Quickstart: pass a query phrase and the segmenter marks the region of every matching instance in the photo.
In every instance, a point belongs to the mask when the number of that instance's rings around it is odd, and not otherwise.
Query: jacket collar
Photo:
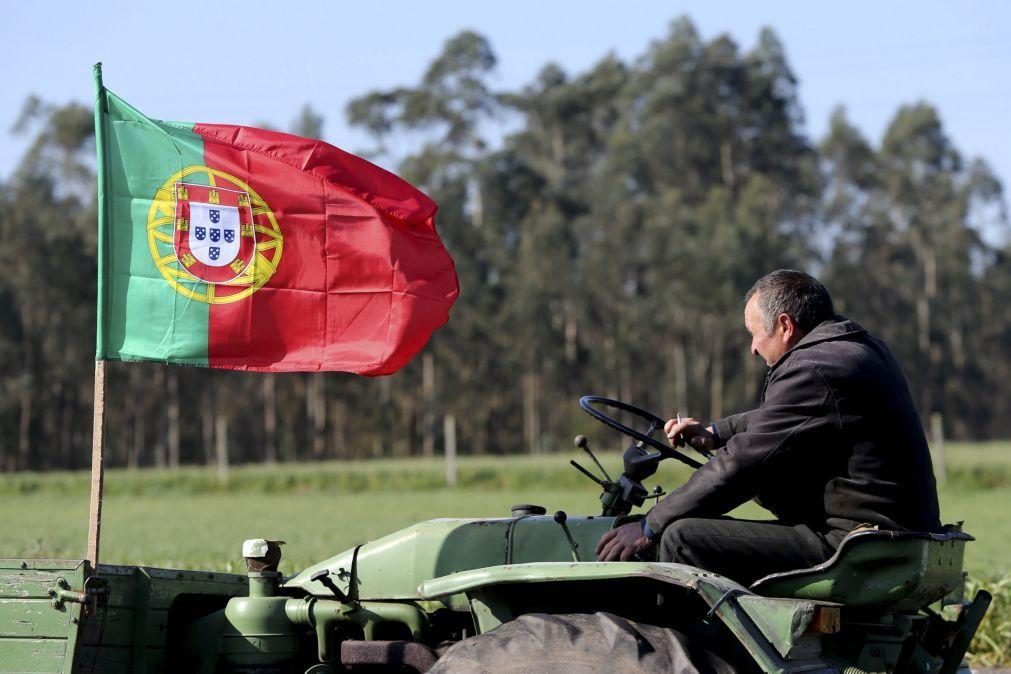
[[[841,315],[837,315],[824,321],[814,328],[789,350],[775,363],[771,366],[770,370],[774,369],[782,363],[794,352],[823,342],[847,338],[856,334],[867,333],[866,329],[855,322]]]

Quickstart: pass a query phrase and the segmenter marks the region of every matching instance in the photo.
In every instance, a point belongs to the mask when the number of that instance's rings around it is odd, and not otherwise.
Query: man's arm
[[[658,533],[676,519],[693,516],[720,516],[757,495],[766,474],[795,451],[809,449],[817,435],[835,426],[836,421],[832,411],[830,391],[825,381],[813,366],[801,360],[778,367],[770,380],[763,405],[751,412],[726,418],[717,424],[717,432],[722,436],[722,421],[730,434],[724,449],[718,451],[712,459],[697,470],[685,484],[671,492],[647,514],[647,523],[652,531]]]
[[[714,433],[715,448],[719,448],[724,447],[732,436],[747,431],[749,420],[751,416],[757,410],[753,410],[729,416],[712,422],[712,429]]]

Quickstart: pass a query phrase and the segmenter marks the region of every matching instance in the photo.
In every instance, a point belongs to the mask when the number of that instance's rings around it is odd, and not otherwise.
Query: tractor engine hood
[[[310,595],[332,598],[334,588],[355,600],[421,600],[419,586],[426,581],[458,572],[498,565],[537,562],[571,562],[575,558],[564,527],[551,516],[524,516],[511,518],[483,519],[438,519],[422,522],[340,554],[305,570],[283,583],[286,589],[300,589]],[[615,517],[569,517],[564,523],[571,534],[579,561],[595,561],[595,547],[601,536],[613,526]]]

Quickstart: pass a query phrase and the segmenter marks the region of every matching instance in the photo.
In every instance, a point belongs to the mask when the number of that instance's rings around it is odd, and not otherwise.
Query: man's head
[[[831,297],[823,285],[810,275],[795,270],[776,270],[759,279],[746,294],[745,325],[752,337],[751,352],[760,356],[771,366],[816,326],[834,315]]]

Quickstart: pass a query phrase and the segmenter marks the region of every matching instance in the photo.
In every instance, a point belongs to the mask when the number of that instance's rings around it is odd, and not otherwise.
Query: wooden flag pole
[[[99,561],[99,546],[104,480],[104,430],[106,379],[105,370],[106,360],[96,360],[94,403],[93,440],[90,508],[87,559],[92,573],[97,573]]]

